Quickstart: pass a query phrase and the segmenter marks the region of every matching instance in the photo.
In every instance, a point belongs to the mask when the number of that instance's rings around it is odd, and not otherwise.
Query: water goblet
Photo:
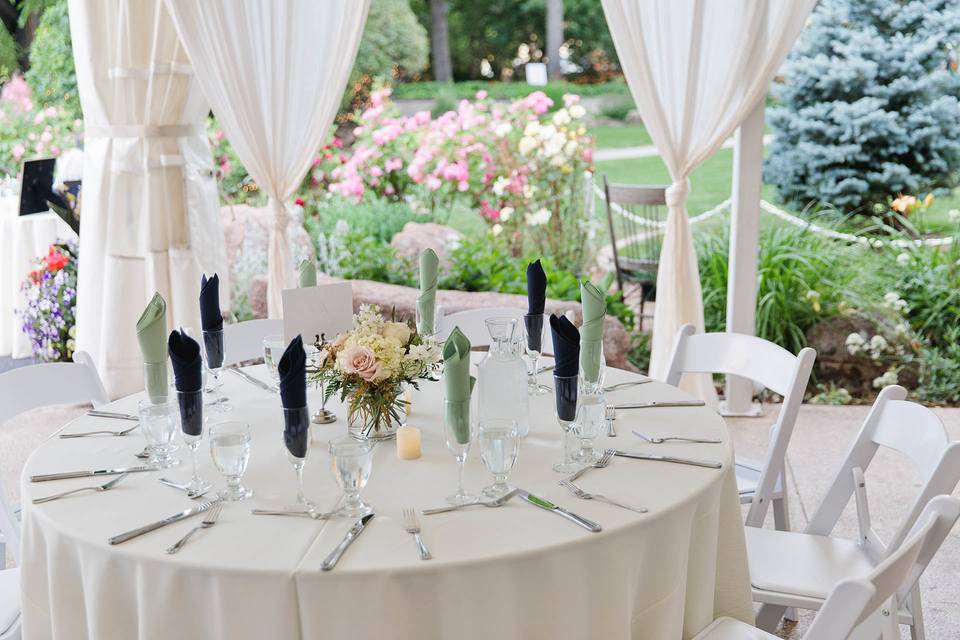
[[[517,421],[508,419],[494,419],[482,420],[478,425],[478,437],[480,445],[481,458],[488,471],[494,475],[494,483],[482,490],[483,495],[492,499],[498,498],[508,493],[510,488],[505,481],[517,458],[519,442],[519,429]]]
[[[524,319],[524,324],[526,339],[526,350],[532,362],[532,367],[529,372],[528,379],[528,394],[533,395],[541,395],[552,391],[548,386],[540,384],[538,379],[540,359],[542,354],[542,341],[544,321],[544,314],[525,314]]]
[[[443,316],[443,307],[436,305],[434,307],[433,324],[429,326],[425,323],[420,311],[418,304],[415,313],[415,325],[419,334],[425,337],[435,336],[439,333],[440,327],[440,321]]]
[[[197,450],[202,439],[204,422],[203,411],[203,393],[201,389],[196,391],[177,391],[177,396],[179,407],[181,429],[185,442],[191,451],[192,461],[192,476],[190,481],[186,486],[187,493],[199,495],[210,489],[211,483],[200,476],[198,466],[198,457]]]
[[[166,361],[157,363],[149,362],[144,362],[144,385],[150,402],[154,404],[163,404],[169,401],[169,376],[168,363]]]
[[[224,343],[223,330],[203,330],[203,339],[205,351],[207,368],[213,376],[212,391],[214,407],[221,412],[226,412],[232,409],[227,398],[222,396],[220,390],[222,383],[222,370],[224,359]]]
[[[574,427],[574,434],[579,438],[580,447],[574,458],[582,465],[591,465],[599,461],[600,457],[593,448],[593,440],[599,437],[602,428],[605,423],[606,403],[603,393],[580,393],[577,417]]]
[[[581,342],[580,361],[579,369],[581,380],[581,389],[586,393],[596,394],[601,393],[605,376],[605,359],[602,341],[593,341],[589,342]],[[591,363],[597,362],[595,368]]]
[[[329,447],[335,480],[344,493],[343,506],[337,511],[338,515],[349,518],[357,518],[373,513],[372,507],[364,502],[361,497],[361,493],[369,479],[372,468],[373,444],[367,441],[360,441],[351,437],[347,437],[330,443]]]
[[[216,424],[210,430],[210,448],[213,461],[219,472],[227,478],[227,486],[217,495],[227,501],[243,501],[254,493],[241,485],[241,480],[247,468],[250,454],[250,444],[251,438],[249,425],[242,422],[231,421]]]
[[[446,447],[458,462],[458,490],[446,498],[447,502],[453,505],[469,504],[477,502],[478,498],[465,491],[463,481],[465,462],[471,445],[470,412],[470,399],[459,401],[445,400],[445,417],[444,422]]]
[[[303,471],[309,450],[310,418],[308,407],[304,406],[299,408],[283,408],[284,420],[284,441],[287,451],[287,457],[296,472],[298,487],[296,502],[304,506],[309,510],[315,508],[314,504],[305,498],[303,483]]]
[[[165,402],[155,403],[148,400],[139,400],[138,405],[138,415],[142,432],[145,438],[147,450],[150,454],[149,463],[152,467],[159,469],[166,469],[179,465],[181,461],[171,454],[177,449],[174,440],[177,429],[177,410],[172,402]]]
[[[554,375],[555,406],[558,422],[563,432],[562,442],[563,446],[563,460],[553,465],[553,470],[562,473],[571,473],[582,466],[575,460],[575,437],[573,430],[577,415],[577,407],[579,375],[567,376],[560,376]]]
[[[267,337],[263,340],[264,354],[264,361],[271,376],[275,384],[279,384],[279,374],[277,366],[282,355],[288,344],[284,340],[282,335],[273,335]]]

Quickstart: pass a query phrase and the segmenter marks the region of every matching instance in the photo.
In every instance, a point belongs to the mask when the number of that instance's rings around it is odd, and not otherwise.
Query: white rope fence
[[[794,215],[762,199],[760,203],[761,210],[774,216],[794,226],[805,229],[820,236],[873,248],[881,248],[885,246],[900,248],[927,246],[946,246],[952,244],[953,237],[881,240],[842,232],[822,226]],[[639,225],[654,228],[661,232],[666,225],[666,221],[651,220],[638,216],[616,203],[611,203],[611,209],[619,215]],[[707,211],[690,218],[691,225],[703,222],[729,210],[732,205],[729,198]],[[598,197],[605,202],[605,192],[595,184],[594,191]]]

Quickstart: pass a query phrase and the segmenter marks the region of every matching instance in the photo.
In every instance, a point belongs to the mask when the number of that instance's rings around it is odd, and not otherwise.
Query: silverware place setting
[[[34,475],[30,476],[30,482],[43,482],[56,480],[113,475],[118,475],[132,473],[154,471],[155,469],[149,466],[137,466],[132,467],[113,469],[89,470],[65,472]]]
[[[166,549],[166,554],[176,554],[187,542],[194,534],[202,529],[212,528],[216,522],[222,510],[222,503],[218,503],[207,512],[200,525],[193,528],[175,543]]]
[[[620,389],[632,387],[652,382],[652,378],[643,378],[643,379],[628,381],[615,384],[603,387],[603,392],[612,392]]]
[[[78,438],[103,435],[108,436],[124,437],[140,427],[139,423],[127,428],[119,431],[109,430],[97,430],[84,432],[70,433],[60,433],[59,438],[63,439]]]
[[[617,452],[616,449],[606,449],[603,453],[598,461],[588,465],[572,473],[565,481],[572,482],[581,477],[583,474],[592,469],[601,469],[608,466]],[[564,480],[560,480],[561,484]]]
[[[640,460],[655,461],[687,465],[707,468],[718,469],[722,468],[722,463],[715,461],[659,455],[627,451],[617,450],[615,456]]]
[[[237,367],[226,367],[225,370],[231,372],[245,380],[249,383],[257,387],[272,393],[278,393],[279,389],[251,375]]]
[[[707,444],[722,444],[722,440],[714,439],[704,439],[674,436],[666,437],[654,437],[648,436],[634,429],[632,433],[636,436],[649,443],[654,444],[661,444],[670,441]]]
[[[124,473],[101,485],[97,485],[79,488],[43,497],[33,499],[32,504],[40,504],[56,500],[70,495],[87,491],[102,492],[112,489],[130,474]]]
[[[615,429],[616,409],[611,405],[605,406],[605,418],[607,429],[607,437],[617,437],[617,433]]]
[[[701,400],[676,400],[674,401],[652,401],[629,403],[625,403],[613,405],[614,410],[638,409],[657,408],[680,407],[700,407],[705,406],[705,402]]]
[[[424,515],[433,515],[457,510],[474,506],[481,506],[493,508],[501,507],[508,501],[519,493],[520,489],[514,489],[507,493],[493,500],[483,501],[479,500],[475,502],[457,505],[453,505],[428,509],[424,509],[420,512]]]
[[[159,478],[158,481],[166,486],[179,490],[186,494],[189,499],[197,499],[205,495],[210,490],[209,488],[202,491],[197,491],[191,490],[184,484],[165,478]]]
[[[530,504],[539,508],[558,515],[591,532],[596,533],[600,532],[603,528],[599,524],[565,509],[549,501],[531,494],[526,491],[521,489],[517,492],[521,498]]]
[[[116,419],[139,422],[139,417],[136,415],[123,413],[99,410],[89,410],[86,415],[93,417]]]
[[[427,548],[424,543],[421,536],[421,528],[416,511],[412,508],[402,508],[402,516],[404,520],[404,527],[406,532],[413,535],[418,551],[421,560],[426,561],[432,559],[432,555]]]
[[[648,508],[634,506],[616,500],[600,494],[590,493],[585,491],[568,480],[561,480],[560,484],[569,490],[575,497],[585,500],[595,500],[639,513],[648,513]]]
[[[298,509],[261,509],[255,508],[250,510],[252,515],[267,516],[281,516],[302,517],[311,518],[317,520],[325,520],[329,519],[337,514],[336,510],[328,512],[323,512]]]
[[[108,539],[109,545],[115,545],[120,544],[169,525],[205,512],[217,505],[222,501],[218,498],[200,504],[177,513],[162,519],[114,536]]]
[[[365,529],[370,520],[374,517],[375,513],[371,513],[364,516],[353,525],[347,532],[342,540],[324,560],[321,564],[321,571],[329,571],[334,568],[346,550],[359,536]]]

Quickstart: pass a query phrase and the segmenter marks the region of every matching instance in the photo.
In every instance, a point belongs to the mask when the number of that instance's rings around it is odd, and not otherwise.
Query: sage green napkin
[[[298,283],[299,288],[312,287],[317,286],[317,271],[314,262],[308,259],[304,259],[300,263],[298,267],[299,272]]]
[[[421,253],[419,261],[420,295],[417,299],[417,309],[419,313],[418,330],[421,334],[428,335],[433,333],[435,321],[436,298],[438,283],[438,273],[439,259],[434,250],[427,248]]]
[[[167,356],[166,303],[164,299],[159,293],[155,293],[138,320],[136,326],[137,337],[145,366],[145,382],[148,394],[152,400],[156,401],[168,395]]]
[[[475,380],[470,374],[470,342],[457,326],[455,327],[446,341],[443,350],[443,378],[446,391],[445,400],[445,416],[459,444],[467,444],[470,440],[470,399]]]
[[[591,281],[585,280],[581,284],[581,295],[583,322],[580,328],[580,365],[587,382],[598,382],[601,368],[603,335],[603,329],[606,312],[606,296]]]

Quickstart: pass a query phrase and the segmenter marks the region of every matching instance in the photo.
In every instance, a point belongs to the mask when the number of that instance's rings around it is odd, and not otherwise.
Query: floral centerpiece
[[[18,311],[22,321],[22,330],[30,339],[33,353],[36,358],[43,361],[71,361],[75,347],[75,318],[78,247],[73,241],[51,245],[46,256],[38,260],[37,268],[31,271],[21,287],[24,294],[25,307]]]
[[[402,397],[404,390],[408,385],[418,389],[418,380],[426,378],[441,356],[440,346],[434,339],[421,336],[410,323],[385,319],[374,305],[364,305],[354,317],[352,330],[337,336],[333,342],[322,341],[317,345],[319,350],[315,368],[309,370],[311,380],[325,384],[325,397],[337,394],[348,408],[350,434],[361,439],[382,440],[392,438],[405,419],[406,404]]]

